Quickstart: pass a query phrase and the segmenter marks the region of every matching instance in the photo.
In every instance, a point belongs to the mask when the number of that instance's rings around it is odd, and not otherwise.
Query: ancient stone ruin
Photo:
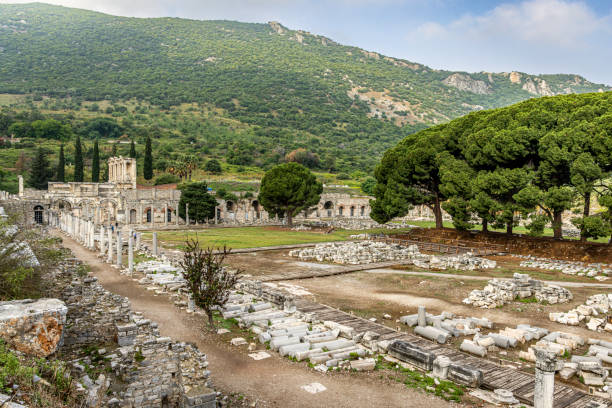
[[[397,244],[390,244],[377,241],[365,240],[364,241],[333,243],[324,243],[311,247],[289,251],[289,255],[307,261],[328,262],[353,265],[396,261],[405,264],[413,264],[419,268],[444,270],[449,269],[469,270],[495,268],[496,262],[484,258],[476,257],[469,253],[457,255],[434,255],[422,254],[416,245],[405,246]]]
[[[573,297],[570,291],[557,285],[547,285],[541,281],[532,279],[526,274],[515,273],[512,279],[493,279],[489,281],[483,290],[473,290],[463,301],[464,304],[472,305],[476,307],[485,308],[494,308],[515,300],[533,297],[539,302],[545,302],[549,304],[566,303],[570,301]]]

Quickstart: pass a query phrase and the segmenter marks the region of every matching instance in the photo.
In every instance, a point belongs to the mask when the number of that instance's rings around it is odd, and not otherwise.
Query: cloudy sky
[[[608,0],[392,0],[46,0],[50,3],[95,10],[117,15],[143,17],[171,16],[198,19],[223,19],[256,22],[278,21],[288,27],[325,35],[339,42],[444,69],[472,71],[509,71],[516,70],[531,73],[578,73],[593,81],[612,85],[612,1]],[[19,0],[0,0],[0,3],[27,2]]]

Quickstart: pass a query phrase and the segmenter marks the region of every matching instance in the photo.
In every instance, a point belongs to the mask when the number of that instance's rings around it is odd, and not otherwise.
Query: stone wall
[[[55,294],[65,302],[68,309],[64,341],[66,352],[88,346],[104,346],[111,353],[104,356],[110,363],[110,373],[102,374],[94,381],[84,373],[77,370],[76,378],[80,377],[80,386],[86,396],[87,406],[130,407],[134,408],[175,407],[216,408],[216,394],[210,387],[209,374],[206,355],[193,346],[185,343],[175,342],[166,337],[161,337],[156,323],[142,317],[140,313],[132,312],[128,299],[105,290],[96,279],[87,274],[77,259],[68,259],[50,277],[55,283]]]

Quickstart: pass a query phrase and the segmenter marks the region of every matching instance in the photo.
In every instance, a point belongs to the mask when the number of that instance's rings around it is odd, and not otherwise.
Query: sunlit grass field
[[[197,239],[202,247],[221,247],[225,245],[230,248],[237,249],[257,247],[265,247],[281,245],[289,245],[348,240],[351,235],[365,233],[400,233],[408,231],[408,229],[387,230],[382,228],[369,230],[336,230],[328,234],[320,231],[294,231],[287,229],[280,229],[276,227],[238,227],[234,228],[215,228],[192,230],[170,231],[158,231],[158,241],[169,247],[182,248],[188,238]],[[152,234],[147,232],[143,234],[143,239],[151,239]]]

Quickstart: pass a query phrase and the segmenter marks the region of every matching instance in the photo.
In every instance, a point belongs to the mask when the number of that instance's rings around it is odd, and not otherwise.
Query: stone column
[[[117,254],[116,265],[120,267],[121,269],[122,265],[122,240],[121,231],[119,227],[117,227],[117,232],[116,230],[117,238]]]
[[[179,226],[179,213],[178,208],[179,210],[178,203],[175,203],[174,205],[174,209],[175,225]]]
[[[215,206],[214,219],[214,223],[215,225],[218,224],[218,208],[219,207]]]
[[[138,232],[136,234],[136,240],[135,247],[137,251],[139,250],[141,242],[141,234],[142,233]]]
[[[18,175],[18,193],[19,197],[23,197],[24,195],[24,180],[22,175]]]
[[[540,348],[534,348],[536,359],[534,401],[534,408],[553,408],[554,382],[554,377],[556,369],[556,353]]]
[[[151,223],[154,228],[155,222],[155,209],[153,205],[152,205],[150,209],[151,213]]]
[[[186,219],[185,217],[186,221],[186,225],[189,225],[189,203],[186,203]]]
[[[133,244],[134,246],[134,231],[130,229],[129,233],[128,246],[128,267],[130,275],[131,276],[133,275],[134,263]]]
[[[417,322],[418,326],[419,326],[423,327],[427,325],[426,318],[426,310],[424,306],[418,306],[418,318]]]
[[[106,236],[105,238],[106,230],[104,226],[101,226],[100,229],[100,254],[103,255],[105,254],[105,242]]]
[[[168,226],[167,225],[168,213],[168,206],[166,202],[164,209],[164,225]]]
[[[153,232],[152,237],[153,254],[154,256],[158,256],[158,245],[157,236],[157,232]]]
[[[113,241],[114,237],[113,236],[113,232],[111,227],[109,227],[107,231],[108,233],[108,253],[107,262],[111,264],[113,263]]]

